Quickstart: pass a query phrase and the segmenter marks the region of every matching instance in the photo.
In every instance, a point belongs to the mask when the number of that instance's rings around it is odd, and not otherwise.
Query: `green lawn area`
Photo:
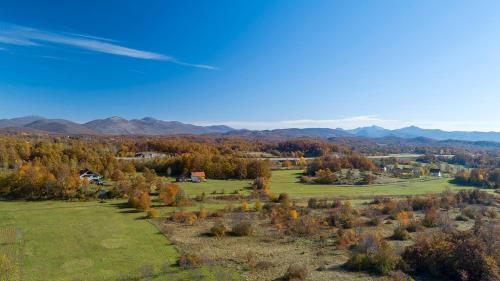
[[[270,191],[276,194],[283,193],[287,193],[293,198],[331,196],[360,197],[383,196],[400,196],[433,193],[438,193],[448,188],[452,190],[457,190],[471,187],[462,187],[449,183],[450,178],[428,178],[405,180],[401,180],[384,184],[377,184],[365,186],[349,185],[325,185],[303,184],[299,182],[300,170],[281,170],[272,172]],[[251,181],[247,180],[239,181],[232,180],[228,181],[212,179],[201,183],[181,183],[180,185],[186,192],[190,196],[198,195],[204,192],[208,195],[214,191],[219,192],[224,190],[226,194],[230,193],[236,190],[250,191]]]
[[[309,197],[334,196],[357,197],[388,196],[398,196],[422,194],[433,193],[438,193],[448,188],[452,190],[457,190],[465,188],[448,183],[449,178],[414,179],[384,184],[377,184],[364,186],[360,185],[323,185],[303,184],[299,182],[298,176],[301,171],[288,170],[286,171],[277,171],[273,172],[270,190],[276,194],[284,192],[288,193],[292,198]]]
[[[111,201],[107,203],[87,202],[0,202],[0,228],[15,228],[20,231],[23,251],[22,268],[24,280],[34,281],[83,280],[118,280],[124,276],[139,276],[142,268],[149,266],[158,274],[166,267],[170,273],[157,277],[152,280],[193,280],[195,275],[197,280],[217,280],[213,273],[214,269],[203,268],[191,271],[181,271],[174,265],[179,254],[148,220],[141,219],[144,213],[137,213],[116,206],[123,201]],[[236,274],[233,280],[238,280]]]

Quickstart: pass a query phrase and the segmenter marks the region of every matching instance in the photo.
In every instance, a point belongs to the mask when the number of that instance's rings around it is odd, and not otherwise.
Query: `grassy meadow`
[[[196,275],[196,280],[217,280],[213,272],[217,271],[203,268],[187,272],[179,270],[175,265],[178,255],[177,251],[157,229],[147,220],[143,219],[144,213],[136,213],[131,209],[123,208],[122,201],[111,201],[107,203],[87,202],[49,202],[0,202],[0,229],[17,229],[21,236],[23,257],[21,267],[23,280],[35,281],[98,280],[120,280],[127,276],[138,277],[132,280],[142,280],[143,272],[151,271],[156,278],[147,280],[192,280]]]
[[[326,185],[304,184],[299,182],[301,170],[281,170],[277,171],[273,171],[271,181],[271,192],[276,194],[283,193],[288,193],[292,198],[299,199],[303,197],[331,197],[336,196],[354,198],[364,198],[376,196],[401,196],[432,193],[437,193],[441,192],[447,188],[454,190],[462,189],[462,187],[449,183],[450,178],[431,178],[433,177],[394,181],[380,184],[364,185]],[[227,194],[237,191],[250,192],[252,182],[248,180],[236,181],[238,180],[210,180],[206,182],[198,183],[187,182],[179,184],[186,192],[189,196],[200,195],[203,191],[207,196],[214,192],[220,193],[223,192]]]

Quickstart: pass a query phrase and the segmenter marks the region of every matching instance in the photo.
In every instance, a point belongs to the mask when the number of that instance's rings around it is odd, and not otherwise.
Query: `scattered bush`
[[[179,212],[174,212],[171,216],[171,220],[178,223],[184,223],[188,225],[192,225],[196,222],[197,218],[197,217],[194,213],[190,212],[181,211]]]
[[[255,229],[251,223],[252,222],[246,221],[243,221],[239,222],[232,227],[232,234],[236,236],[250,236],[254,234],[255,233]]]
[[[402,255],[403,260],[410,270],[420,273],[428,274],[434,277],[456,280],[500,280],[500,272],[494,256],[498,250],[491,252],[488,248],[486,241],[491,239],[484,239],[480,231],[476,234],[471,231],[458,232],[454,232],[446,233],[442,232],[436,233],[432,236],[422,236],[417,239],[414,245],[407,247]]]
[[[322,169],[318,170],[315,174],[316,178],[314,178],[314,182],[320,184],[331,184],[337,181],[337,178],[334,173],[329,170],[328,168],[324,170]]]
[[[349,270],[358,271],[365,271],[383,275],[387,275],[396,268],[400,260],[386,241],[382,240],[379,246],[366,253],[359,253],[355,254],[347,261],[345,265]]]
[[[308,208],[314,209],[317,208],[317,199],[315,198],[310,198],[308,201]]]
[[[147,217],[150,219],[153,219],[158,217],[158,211],[154,208],[150,208],[152,209],[149,209],[147,213]]]
[[[260,201],[256,201],[254,207],[254,208],[256,212],[260,212],[261,211],[263,206],[261,202]]]
[[[486,208],[483,213],[484,213],[484,215],[491,219],[495,219],[497,216],[497,210],[496,212],[495,208]]]
[[[244,201],[243,201],[241,206],[241,210],[245,212],[249,210],[249,206],[248,202]]]
[[[397,227],[394,231],[393,236],[392,234],[391,238],[397,240],[401,240],[401,241],[410,239],[411,237],[410,233],[404,228],[402,227]]]
[[[265,177],[258,177],[254,180],[253,187],[254,189],[260,191],[265,192],[263,193],[268,193],[269,191],[270,184],[268,179]]]
[[[374,217],[371,217],[367,223],[368,225],[373,226],[377,226],[381,225],[382,221],[382,219],[376,216],[372,216]]]
[[[358,240],[358,238],[355,231],[350,229],[345,230],[341,229],[340,228],[337,232],[337,238],[335,241],[336,248],[340,250],[347,249],[347,248]]]
[[[278,202],[285,202],[290,201],[289,195],[286,193],[280,193],[278,198]]]
[[[471,207],[467,207],[463,209],[462,212],[463,215],[470,219],[474,219],[475,217],[475,210]]]
[[[311,183],[313,179],[311,178],[313,177],[306,176],[304,175],[300,177],[300,182],[303,183]]]
[[[422,225],[428,228],[436,227],[439,219],[439,215],[435,208],[434,210],[433,208],[425,211],[425,215],[421,223]]]
[[[220,237],[224,236],[226,231],[226,227],[224,225],[221,221],[217,222],[216,222],[212,228],[210,230],[211,235],[216,237]]]
[[[456,193],[455,197],[457,202],[459,203],[474,204],[480,204],[487,205],[491,204],[492,199],[492,195],[491,195],[484,191],[479,189],[472,189],[468,190],[460,190],[460,191]]]
[[[405,227],[408,232],[414,232],[423,231],[423,227],[417,222],[419,221],[414,220],[410,220],[409,224]]]
[[[298,218],[298,212],[295,210],[290,210],[289,214],[290,218],[290,219],[294,220]]]
[[[291,234],[302,236],[307,236],[316,234],[319,230],[319,226],[318,221],[314,218],[310,216],[304,216],[290,222],[290,224],[288,230]]]
[[[202,219],[202,220],[206,218],[207,218],[208,214],[207,210],[205,208],[201,207],[200,206],[199,212],[198,210],[197,217],[198,219]]]
[[[261,261],[256,263],[255,268],[258,270],[266,270],[273,267],[274,266],[272,262],[266,261]]]
[[[178,263],[179,266],[184,269],[190,269],[201,266],[202,264],[202,260],[197,255],[191,254],[184,254],[179,258]]]
[[[287,272],[286,271],[284,278],[287,280],[292,281],[301,281],[306,279],[308,275],[308,271],[306,266],[302,264],[293,264],[288,267]]]

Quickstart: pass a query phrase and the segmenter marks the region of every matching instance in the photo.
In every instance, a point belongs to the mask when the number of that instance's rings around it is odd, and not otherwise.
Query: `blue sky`
[[[28,115],[40,115],[51,118],[65,118],[81,122],[118,115],[129,119],[149,116],[165,120],[176,120],[201,124],[226,124],[240,128],[331,127],[350,128],[375,124],[390,128],[397,128],[409,125],[450,130],[500,130],[500,30],[500,1],[302,1],[238,0],[216,1],[43,1],[5,0],[0,2],[0,119]]]

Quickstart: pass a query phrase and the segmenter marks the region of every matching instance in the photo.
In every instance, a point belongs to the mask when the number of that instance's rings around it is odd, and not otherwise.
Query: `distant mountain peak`
[[[142,121],[149,122],[154,122],[161,121],[157,119],[152,117],[145,117],[141,119]]]
[[[113,116],[107,119],[110,119],[108,120],[119,121],[125,121],[127,120],[123,118],[118,116]]]

